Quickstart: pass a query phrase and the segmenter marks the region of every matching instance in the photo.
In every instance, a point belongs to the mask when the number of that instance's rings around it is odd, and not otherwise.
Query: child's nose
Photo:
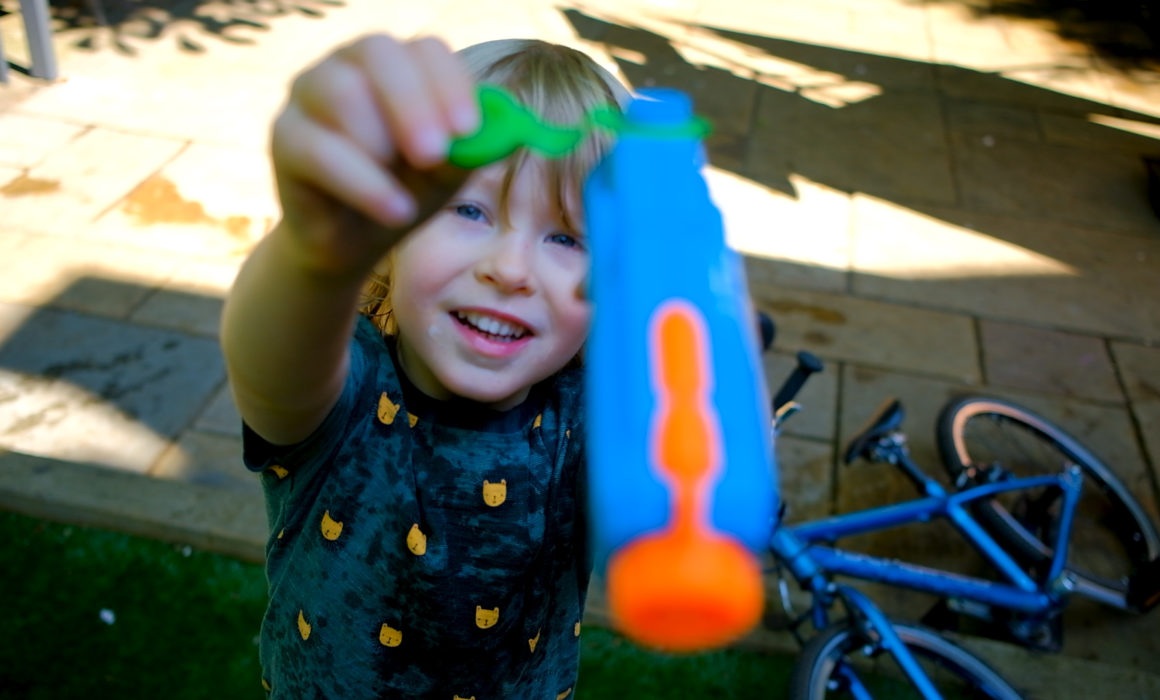
[[[500,235],[477,267],[477,278],[486,283],[494,285],[505,293],[531,294],[533,290],[531,282],[531,259],[532,253],[530,241],[510,230]]]

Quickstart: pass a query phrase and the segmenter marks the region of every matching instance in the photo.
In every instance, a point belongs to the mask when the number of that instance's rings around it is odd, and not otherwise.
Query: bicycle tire
[[[914,625],[892,621],[891,625],[909,651],[922,665],[945,698],[965,698],[993,700],[1020,700],[1023,696],[983,660],[933,631]],[[789,698],[796,700],[823,700],[831,691],[841,693],[841,682],[834,679],[840,663],[855,653],[868,647],[878,654],[881,650],[870,638],[866,630],[846,620],[830,626],[808,641],[797,658],[791,672]]]
[[[954,399],[943,408],[937,423],[937,438],[941,459],[955,483],[969,466],[999,463],[1016,477],[1061,470],[1070,461],[1083,471],[1083,490],[1072,532],[1065,569],[1074,585],[1073,592],[1119,609],[1130,610],[1137,608],[1128,597],[1133,577],[1145,565],[1160,556],[1160,537],[1146,511],[1114,471],[1066,432],[1039,415],[1010,401],[971,394]],[[1008,495],[978,502],[972,510],[984,528],[1002,544],[1007,545],[1032,574],[1044,571],[1052,558],[1053,525],[1044,506],[1034,503],[1033,495],[1043,502],[1049,502],[1043,491],[1032,494]],[[995,443],[984,444],[983,438],[1003,433],[1004,447],[1000,450]],[[1039,506],[1043,512],[1033,516],[1027,512],[1031,506]],[[1046,466],[1053,455],[1059,466]],[[1044,451],[1031,456],[1030,450]],[[1019,454],[1012,448],[1018,443]]]

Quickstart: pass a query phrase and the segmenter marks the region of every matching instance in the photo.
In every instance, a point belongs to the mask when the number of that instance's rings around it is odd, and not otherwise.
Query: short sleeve
[[[277,466],[287,469],[308,467],[324,462],[339,449],[352,427],[359,399],[364,395],[363,389],[373,372],[373,342],[382,342],[375,328],[365,318],[360,317],[349,347],[350,362],[346,379],[340,397],[325,419],[312,434],[300,442],[292,445],[275,445],[265,440],[244,423],[242,427],[243,462],[248,470],[261,472]],[[366,326],[370,326],[373,337],[369,337]]]

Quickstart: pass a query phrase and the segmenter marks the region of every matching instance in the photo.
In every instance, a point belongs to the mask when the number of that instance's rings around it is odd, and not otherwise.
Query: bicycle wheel
[[[970,467],[998,466],[1015,477],[1060,473],[1068,464],[1076,464],[1083,472],[1083,488],[1073,524],[1065,568],[1075,584],[1074,592],[1120,609],[1138,609],[1139,603],[1129,596],[1135,574],[1160,554],[1160,537],[1142,505],[1112,470],[1068,434],[1031,411],[1005,400],[965,395],[946,404],[938,419],[937,438],[941,457],[952,479],[962,486],[959,476]],[[1059,489],[1044,489],[1005,493],[976,505],[974,512],[982,525],[1020,560],[1033,576],[1047,573],[1058,528]]]
[[[789,697],[800,700],[817,700],[850,696],[847,683],[843,676],[843,668],[853,668],[873,696],[897,698],[904,697],[921,697],[890,658],[864,628],[844,620],[829,627],[813,638],[804,646],[791,672]],[[914,625],[892,622],[892,627],[946,700],[957,699],[1019,700],[1023,696],[982,660],[934,632]],[[860,660],[889,657],[877,673]]]

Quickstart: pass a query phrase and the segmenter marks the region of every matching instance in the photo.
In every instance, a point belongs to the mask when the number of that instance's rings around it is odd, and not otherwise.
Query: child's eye
[[[582,240],[577,236],[567,233],[557,232],[548,237],[549,242],[569,248],[574,248],[583,250],[584,246]]]
[[[475,221],[482,220],[485,216],[483,210],[474,204],[464,204],[459,204],[454,207],[454,212],[459,216]]]

